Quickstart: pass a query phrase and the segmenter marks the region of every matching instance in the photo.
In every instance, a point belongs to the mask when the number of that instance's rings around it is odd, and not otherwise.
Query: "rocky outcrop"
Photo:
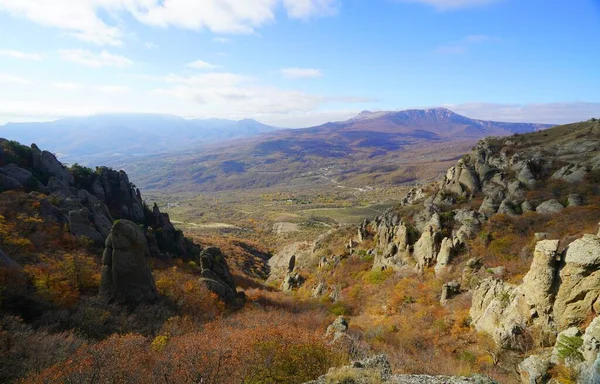
[[[600,238],[595,235],[584,235],[584,237],[575,241],[569,246],[564,260],[565,264],[560,273],[560,287],[554,305],[554,312],[559,328],[563,329],[569,326],[578,324],[592,313],[600,315]]]
[[[439,252],[437,256],[437,262],[435,268],[435,272],[436,276],[439,276],[446,272],[451,261],[454,256],[455,251],[454,242],[449,238],[447,237],[442,240]]]
[[[51,152],[41,150],[33,143],[31,147],[32,151],[32,156],[33,168],[47,177],[55,177],[61,184],[69,186],[74,184],[74,177],[56,158]]]
[[[535,355],[531,355],[518,365],[518,369],[522,383],[525,384],[542,384],[546,383],[549,376],[548,371],[551,366],[549,359],[545,356]]]
[[[545,343],[553,342],[553,337],[555,328],[552,311],[556,286],[555,282],[556,276],[558,240],[546,240],[537,242],[531,267],[520,286],[515,286],[493,278],[482,281],[473,292],[472,305],[470,313],[475,327],[478,331],[490,334],[498,345],[504,348],[520,350],[524,348],[529,342],[525,331],[535,329],[540,336],[540,342]]]
[[[561,203],[554,199],[550,200],[549,200],[542,203],[536,208],[536,212],[539,214],[551,214],[558,213],[565,209],[564,208],[564,207]]]
[[[108,300],[131,305],[152,302],[158,298],[154,280],[147,263],[150,253],[145,235],[136,223],[126,220],[120,220],[114,224],[106,240],[102,261],[100,295]]]
[[[496,384],[496,382],[484,376],[462,377],[440,376],[416,375],[394,375],[391,368],[391,365],[386,355],[379,355],[358,361],[354,361],[350,365],[338,368],[331,368],[327,374],[305,384],[371,384],[375,383],[384,384],[478,384]]]
[[[91,221],[89,217],[89,211],[85,208],[68,212],[69,224],[71,234],[77,237],[83,237],[87,238],[97,244],[104,244],[105,238],[91,225]]]
[[[200,280],[206,284],[208,288],[216,294],[222,299],[227,302],[231,302],[237,298],[237,293],[234,280],[230,272],[224,256],[220,249],[215,247],[209,247],[202,251],[200,255],[201,275],[202,276]]]
[[[349,327],[349,323],[347,319],[342,316],[338,316],[334,322],[327,327],[326,333],[325,337],[332,338],[333,343],[334,342],[341,338],[345,336],[347,331]]]
[[[459,195],[463,195],[467,193],[472,193],[478,192],[481,188],[480,180],[478,175],[472,167],[463,160],[460,160],[456,166],[451,168],[447,171],[445,179],[443,183],[442,189],[449,192]]]

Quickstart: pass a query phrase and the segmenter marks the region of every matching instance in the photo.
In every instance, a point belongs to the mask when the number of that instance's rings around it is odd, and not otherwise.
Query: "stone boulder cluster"
[[[488,378],[481,376],[464,377],[442,376],[416,375],[394,375],[392,371],[391,365],[386,355],[378,355],[361,360],[352,362],[350,365],[337,368],[333,368],[329,369],[328,373],[314,380],[304,384],[344,384],[348,383],[357,384],[370,384],[374,383],[387,384],[492,384],[496,384],[496,382]]]
[[[484,280],[473,292],[471,314],[474,327],[479,331],[490,334],[499,347],[514,350],[525,350],[532,346],[545,348],[545,352],[529,357],[520,366],[522,377],[535,378],[534,383],[542,382],[551,366],[558,363],[564,363],[577,369],[581,378],[591,377],[596,367],[600,366],[600,236],[588,234],[570,244],[566,249],[559,253],[559,240],[542,240],[537,243],[530,270],[523,279],[523,283],[517,286],[492,278]],[[590,317],[595,317],[589,326],[582,328]],[[573,344],[567,347],[565,343]]]
[[[101,296],[111,301],[128,304],[156,301],[158,296],[152,275],[148,266],[148,258],[172,259],[180,258],[186,261],[194,261],[201,265],[201,279],[209,288],[226,301],[233,301],[238,297],[235,285],[222,253],[216,248],[203,249],[174,227],[166,213],[162,213],[156,204],[150,209],[144,204],[139,190],[130,182],[126,173],[105,167],[97,167],[95,171],[82,167],[67,168],[50,152],[41,150],[34,144],[29,148],[0,138],[0,191],[18,190],[42,196],[40,212],[42,216],[58,223],[67,225],[72,235],[89,241],[99,247],[105,246],[102,263]],[[0,263],[13,266],[8,256],[1,255]]]

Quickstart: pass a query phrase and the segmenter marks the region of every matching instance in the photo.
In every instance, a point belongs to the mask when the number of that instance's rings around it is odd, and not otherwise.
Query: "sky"
[[[302,127],[350,118],[362,110],[397,110],[413,108],[446,107],[469,117],[501,121],[564,123],[600,117],[600,0],[13,0],[0,0],[0,124],[12,121],[46,121],[63,117],[107,113],[168,113],[190,118],[251,118],[280,127]]]

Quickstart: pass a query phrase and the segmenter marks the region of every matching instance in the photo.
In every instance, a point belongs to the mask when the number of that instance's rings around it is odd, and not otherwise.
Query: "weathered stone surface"
[[[454,256],[454,245],[452,239],[445,237],[442,241],[440,248],[440,252],[438,253],[436,266],[435,267],[435,274],[440,275],[447,271],[448,266],[450,262]]]
[[[446,176],[442,189],[456,194],[461,195],[467,192],[472,193],[478,192],[481,188],[480,181],[477,172],[461,160],[456,166],[451,168],[447,171]]]
[[[600,315],[600,303],[598,303],[600,294],[600,237],[593,235],[585,235],[580,239],[576,240],[568,248],[565,258],[565,265],[560,272],[561,283],[554,306],[554,314],[560,329],[579,324],[592,312]]]
[[[525,298],[529,307],[536,314],[531,314],[538,317],[545,317],[544,321],[549,322],[548,316],[551,314],[555,295],[554,289],[555,285],[557,265],[558,240],[544,240],[538,242],[535,247],[533,259],[529,272],[524,276],[521,291]]]
[[[145,235],[135,223],[127,220],[120,220],[114,224],[106,240],[102,263],[102,275],[100,289],[100,295],[109,300],[132,305],[156,301],[158,295],[154,280],[146,260],[150,255]]]
[[[70,186],[74,184],[74,179],[70,172],[59,162],[53,154],[47,151],[42,151],[34,144],[32,145],[33,157],[33,167],[43,174],[54,177],[64,184]]]
[[[569,183],[575,183],[583,181],[587,173],[586,168],[575,165],[567,165],[562,168],[552,175],[550,179],[565,181]]]
[[[441,305],[445,305],[449,299],[458,294],[460,294],[461,290],[460,287],[460,283],[457,281],[453,281],[446,283],[442,286],[442,290],[440,300]]]
[[[548,357],[537,355],[531,355],[520,363],[518,367],[522,383],[525,384],[545,384],[548,378],[549,378],[548,371],[551,365]]]
[[[0,173],[0,192],[2,192],[12,190],[18,190],[23,189],[23,185],[13,178],[6,175],[2,173]]]
[[[326,337],[331,337],[335,341],[344,336],[344,335],[348,330],[349,326],[349,322],[346,318],[342,316],[338,316],[334,322],[327,327],[326,333]]]
[[[77,237],[86,237],[92,241],[97,244],[102,244],[105,238],[92,226],[89,216],[89,211],[85,208],[78,210],[70,211],[68,215],[69,219],[69,225],[71,234]]]
[[[527,162],[523,164],[521,169],[517,176],[517,180],[526,185],[530,187],[534,186],[536,182],[536,178],[534,174],[531,169],[530,163],[528,162]]]
[[[225,257],[219,248],[213,247],[209,247],[202,251],[199,257],[200,259],[202,281],[216,294],[226,301],[232,301],[237,297],[236,286],[225,259]]]
[[[426,227],[414,247],[413,257],[419,267],[432,266],[435,262],[440,249],[441,237],[439,230],[439,226],[434,223],[430,222]]]
[[[281,288],[284,291],[291,291],[298,288],[303,284],[304,280],[304,278],[297,272],[290,272],[285,275],[282,283]]]
[[[583,335],[583,344],[581,348],[584,360],[588,366],[592,366],[599,356],[600,348],[600,316],[597,316],[590,324],[586,329]]]
[[[584,201],[583,197],[579,194],[570,194],[568,197],[568,206],[571,207],[580,206],[584,205]]]
[[[101,234],[103,238],[107,237],[113,224],[113,219],[111,216],[107,206],[102,202],[99,202],[91,207],[92,215],[92,220],[95,227],[97,231]]]
[[[561,203],[554,199],[552,199],[542,203],[536,208],[536,212],[540,214],[551,214],[560,212],[565,209],[564,208],[564,207]]]
[[[338,368],[331,368],[327,374],[304,384],[372,384],[376,383],[381,384],[498,384],[494,381],[484,376],[461,377],[441,376],[415,375],[393,375],[390,363],[386,355],[379,355],[359,361],[354,361],[350,365]]]

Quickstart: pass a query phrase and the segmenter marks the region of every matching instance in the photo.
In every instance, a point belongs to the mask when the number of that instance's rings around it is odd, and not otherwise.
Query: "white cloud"
[[[284,0],[284,4],[290,17],[300,19],[308,19],[317,16],[326,16],[336,14],[340,4],[339,0]]]
[[[239,117],[248,117],[258,114],[284,114],[305,111],[313,111],[327,103],[353,102],[357,100],[329,98],[324,96],[268,86],[262,84],[255,78],[233,73],[207,73],[187,77],[172,75],[167,76],[165,80],[170,86],[153,90],[155,94],[178,99],[195,103],[197,112],[204,112],[214,116],[230,116],[233,112]]]
[[[95,87],[96,90],[105,93],[111,94],[115,94],[126,93],[130,91],[129,87],[118,85],[101,85],[103,86],[99,86]]]
[[[25,85],[29,84],[30,82],[26,79],[22,77],[3,73],[0,73],[0,83],[7,83]]]
[[[287,78],[312,78],[321,77],[322,73],[319,69],[307,68],[299,68],[296,67],[292,68],[284,68],[279,71]]]
[[[257,28],[274,21],[277,8],[282,4],[291,18],[306,19],[315,16],[334,14],[339,0],[167,0],[7,0],[0,0],[0,11],[4,11],[15,17],[22,17],[41,25],[57,28],[80,40],[94,44],[119,46],[123,44],[123,39],[126,35],[118,19],[119,13],[128,13],[140,22],[157,27],[174,27],[195,30],[207,29],[214,33],[254,33]],[[109,24],[109,19],[114,25]]]
[[[149,49],[153,49],[158,48],[158,45],[154,43],[150,42],[145,42],[144,44],[145,48]]]
[[[578,102],[546,103],[516,104],[485,103],[481,102],[471,102],[473,103],[455,104],[447,104],[446,107],[456,112],[472,118],[500,121],[513,122],[531,122],[553,124],[562,124],[580,121],[587,120],[593,117],[600,118],[600,103]]]
[[[38,61],[42,60],[42,56],[40,54],[28,53],[16,50],[6,50],[2,49],[4,50],[0,50],[0,55],[19,59],[30,60]]]
[[[397,0],[395,1],[405,2],[420,3],[432,6],[439,10],[449,10],[461,8],[473,7],[482,6],[502,1],[504,0]]]
[[[81,85],[77,83],[69,82],[55,82],[51,84],[53,85],[52,86],[59,89],[73,91],[71,90],[76,90],[81,88]]]
[[[497,37],[485,35],[479,34],[481,35],[469,35],[459,41],[438,47],[435,51],[436,53],[445,54],[462,54],[468,52],[469,48],[475,45],[500,42],[501,39]]]
[[[91,67],[96,68],[113,66],[114,67],[125,67],[133,65],[133,61],[123,56],[112,54],[104,50],[98,54],[87,50],[77,49],[67,49],[59,51],[63,60],[77,63]]]
[[[208,70],[218,68],[218,66],[207,62],[202,60],[199,60],[186,64],[186,67],[194,69],[204,70]]]
[[[230,43],[233,41],[229,38],[221,37],[214,37],[212,40],[213,42],[218,43],[225,44]]]
[[[108,10],[121,8],[126,3],[130,3],[130,0],[51,0],[0,0],[0,10],[4,10],[14,16],[23,17],[41,25],[58,28],[67,32],[71,35],[80,40],[100,45],[121,45],[122,32],[117,27],[108,25],[97,15],[98,9],[103,8]]]

